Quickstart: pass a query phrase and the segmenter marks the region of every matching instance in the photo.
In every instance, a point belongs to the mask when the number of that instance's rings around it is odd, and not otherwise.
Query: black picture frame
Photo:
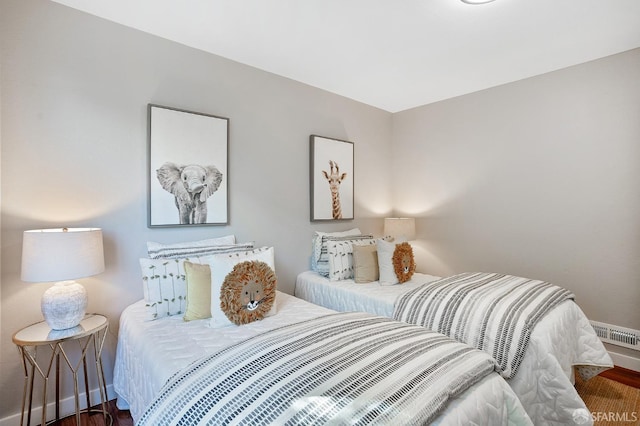
[[[148,104],[148,227],[168,227],[225,225],[229,223],[228,149],[229,137],[229,118],[154,104]]]
[[[354,143],[349,141],[316,135],[310,135],[310,218],[311,222],[350,220],[354,220],[354,183],[355,179],[354,160]]]

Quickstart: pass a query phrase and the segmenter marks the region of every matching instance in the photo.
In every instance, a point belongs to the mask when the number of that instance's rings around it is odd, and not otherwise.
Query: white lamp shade
[[[384,223],[384,236],[390,236],[396,238],[403,238],[407,240],[414,240],[416,236],[415,222],[415,218],[385,218]]]
[[[21,279],[28,282],[52,282],[82,278],[98,274],[105,270],[103,248],[102,232],[100,228],[57,228],[25,231],[23,235],[23,241]]]

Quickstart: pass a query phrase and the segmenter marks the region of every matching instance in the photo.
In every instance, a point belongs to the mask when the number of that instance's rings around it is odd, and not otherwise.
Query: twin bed
[[[357,284],[351,279],[331,280],[309,270],[298,275],[294,296],[275,291],[275,303],[263,319],[240,325],[220,322],[224,286],[238,263],[264,262],[273,269],[273,248],[252,249],[231,237],[166,247],[149,242],[149,259],[141,259],[146,298],[126,308],[121,315],[113,383],[120,409],[129,409],[137,426],[228,424],[430,424],[554,425],[571,424],[577,418],[584,424],[590,424],[590,414],[572,386],[576,369],[585,378],[611,367],[611,360],[582,312],[571,299],[558,298],[532,330],[509,329],[505,347],[511,352],[511,338],[530,341],[512,371],[481,344],[477,349],[454,333],[451,338],[396,313],[397,301],[409,305],[407,312],[420,311],[427,303],[409,304],[409,297],[443,280],[419,273],[403,285]],[[464,311],[472,323],[476,304],[472,304]],[[206,264],[209,268],[195,267],[192,262]],[[196,258],[210,254],[212,258]],[[207,268],[209,275],[200,275]]]
[[[419,424],[458,425],[462,424],[527,425],[531,423],[518,399],[503,379],[495,372],[492,360],[481,352],[451,341],[440,334],[368,314],[341,314],[278,291],[276,314],[246,325],[211,329],[207,319],[186,322],[179,316],[170,316],[151,321],[146,320],[144,300],[125,308],[121,316],[114,380],[119,408],[128,409],[137,425],[175,425],[180,418],[188,425],[203,424],[317,424],[329,422],[336,424]],[[297,345],[309,351],[304,354],[278,352],[279,348],[291,348]],[[197,393],[195,404],[177,396],[188,393]],[[400,339],[395,334],[398,330],[404,334]],[[334,340],[339,335],[349,341]],[[454,355],[463,357],[454,363]]]
[[[516,373],[506,380],[520,400],[534,424],[555,425],[574,424],[574,416],[589,412],[573,386],[576,371],[585,378],[589,378],[603,370],[612,367],[612,361],[584,314],[573,300],[568,299],[560,303],[541,318],[531,332],[528,345]],[[439,277],[416,273],[411,280],[400,285],[382,285],[378,282],[357,283],[352,279],[333,281],[313,271],[305,271],[296,278],[295,296],[321,306],[343,312],[360,311],[393,318],[397,302],[402,296],[419,290],[426,285],[438,283]]]

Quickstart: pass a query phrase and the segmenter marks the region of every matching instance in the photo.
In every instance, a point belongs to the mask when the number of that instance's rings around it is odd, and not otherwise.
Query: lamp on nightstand
[[[100,228],[56,228],[24,231],[23,238],[21,280],[28,282],[57,282],[42,295],[41,307],[44,318],[51,329],[60,330],[75,327],[84,318],[87,302],[87,293],[83,286],[72,280],[99,274],[105,270],[104,263],[102,232]]]
[[[414,240],[416,236],[415,222],[415,218],[384,218],[384,235],[393,237],[396,239],[403,239],[407,241]]]

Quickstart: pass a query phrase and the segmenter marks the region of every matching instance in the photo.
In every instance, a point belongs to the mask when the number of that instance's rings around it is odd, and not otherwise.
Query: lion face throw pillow
[[[410,280],[416,270],[416,266],[411,245],[406,242],[389,242],[382,239],[377,239],[377,250],[379,269],[379,281],[380,285],[392,285],[405,283]]]
[[[392,260],[394,271],[399,283],[403,283],[409,281],[415,272],[416,266],[414,259],[413,251],[411,245],[407,241],[396,245],[393,255]]]
[[[220,307],[229,320],[236,325],[243,325],[264,318],[273,305],[277,283],[276,275],[269,265],[261,261],[254,260],[241,262],[235,265],[233,269],[225,278],[220,291]]]

